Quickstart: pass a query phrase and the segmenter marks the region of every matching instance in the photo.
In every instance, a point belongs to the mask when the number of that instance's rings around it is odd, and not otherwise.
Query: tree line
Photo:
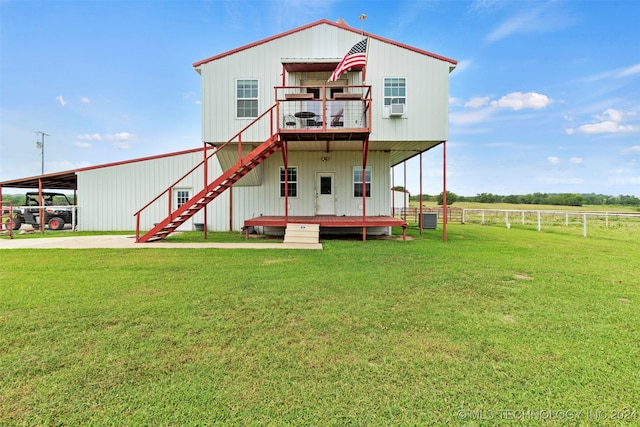
[[[474,196],[461,196],[447,190],[447,205],[457,202],[499,203],[516,204],[547,205],[570,206],[597,205],[640,206],[640,198],[630,195],[620,195],[616,196],[591,193],[584,194],[564,193],[536,193],[521,195],[498,195],[490,193],[481,193]],[[423,201],[434,201],[441,205],[443,202],[443,193],[436,195],[423,194]],[[419,195],[409,197],[411,201],[419,201]]]

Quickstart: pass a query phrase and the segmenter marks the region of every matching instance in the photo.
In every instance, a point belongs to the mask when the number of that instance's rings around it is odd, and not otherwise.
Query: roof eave
[[[322,19],[317,21],[275,35],[222,53],[199,61],[192,64],[196,71],[201,74],[201,66],[208,63],[225,57],[254,47],[313,27],[324,24],[329,25],[369,37],[382,42],[387,43],[418,53],[437,59],[450,63],[454,68],[457,64],[457,61],[446,57],[401,43],[369,33],[364,32],[358,29],[349,26],[343,23],[338,23],[330,21],[326,19]]]

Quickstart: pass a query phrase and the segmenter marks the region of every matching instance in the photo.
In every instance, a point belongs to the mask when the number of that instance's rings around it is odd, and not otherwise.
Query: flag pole
[[[365,52],[365,63],[363,71],[362,80],[362,84],[366,84],[366,74],[368,61],[368,57],[369,41],[367,40]],[[364,34],[364,21],[366,20],[367,16],[366,14],[361,14],[359,18],[361,22],[361,35],[364,40]]]

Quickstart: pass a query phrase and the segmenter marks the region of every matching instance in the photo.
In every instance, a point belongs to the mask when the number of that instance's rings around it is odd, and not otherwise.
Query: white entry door
[[[180,207],[190,199],[191,195],[191,188],[175,188],[173,191],[173,205],[175,210]],[[179,231],[191,231],[193,228],[193,218],[190,218],[182,224],[176,229]]]
[[[336,215],[335,204],[335,172],[316,172],[316,215]]]

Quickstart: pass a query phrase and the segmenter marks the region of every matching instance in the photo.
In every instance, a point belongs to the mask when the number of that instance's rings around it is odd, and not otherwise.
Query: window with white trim
[[[258,117],[258,79],[238,79],[236,82],[236,118],[254,118]]]
[[[175,196],[176,208],[178,208],[185,204],[188,201],[190,197],[190,191],[185,189],[178,189],[173,191],[175,191]]]
[[[406,104],[406,78],[402,77],[392,77],[388,78],[384,78],[384,106],[389,106],[392,104]]]
[[[367,166],[365,170],[365,174],[363,174],[363,168],[360,166],[355,166],[353,169],[353,197],[363,197],[363,182],[366,192],[366,197],[371,197],[371,167]]]
[[[288,197],[297,197],[298,179],[298,167],[288,167],[288,174],[287,178],[288,190]],[[280,197],[285,197],[285,170],[284,166],[280,166]]]

